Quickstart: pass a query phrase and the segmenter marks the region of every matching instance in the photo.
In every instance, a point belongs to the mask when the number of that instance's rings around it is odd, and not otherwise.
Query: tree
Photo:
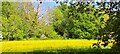
[[[17,39],[21,32],[21,36],[20,37],[22,37],[24,34],[23,34],[23,31],[20,31],[20,29],[17,28],[20,28],[21,24],[22,24],[22,19],[20,18],[20,16],[17,15],[18,13],[17,9],[15,9],[15,7],[17,8],[17,6],[12,6],[17,3],[10,3],[10,2],[2,2],[2,21],[1,22],[2,22],[2,29],[1,30],[3,34],[3,38],[8,40],[13,40],[14,38]],[[16,11],[16,12],[15,12]],[[15,37],[16,37],[16,38]]]
[[[54,15],[53,13],[55,20],[54,18],[54,22],[53,25],[54,23],[54,28],[57,33],[66,38],[71,38],[80,39],[84,38],[82,39],[90,39],[95,38],[95,36],[99,33],[99,29],[102,28],[104,28],[105,23],[107,19],[105,18],[108,18],[108,15],[104,13],[106,12],[104,10],[102,11],[98,11],[100,10],[91,5],[83,3],[79,3],[79,2],[77,3],[70,3],[70,5],[69,5],[62,3],[61,4],[61,5],[54,10]]]
[[[42,24],[43,28],[42,26],[42,33],[43,31],[42,35],[43,34],[49,39],[62,39],[62,37],[61,36],[57,34],[57,31],[56,33],[53,27],[53,22],[54,24],[53,19],[53,14],[52,16],[53,11],[52,13],[53,10],[49,8],[45,10],[47,10],[46,14],[40,19],[40,20],[44,22],[43,26]]]
[[[102,40],[105,44],[107,44],[107,45],[105,45],[105,48],[108,45],[108,43],[111,43],[109,42],[109,38],[110,40],[112,39],[112,40],[115,40],[115,42],[111,42],[116,45],[115,46],[117,45],[117,46],[120,45],[120,40],[119,40],[119,37],[120,37],[119,32],[120,32],[120,26],[119,26],[119,23],[120,23],[120,17],[119,16],[120,15],[120,9],[119,8],[120,8],[120,2],[100,2],[101,3],[97,2],[97,4],[99,6],[98,8],[99,8],[100,11],[104,10],[106,15],[107,14],[108,15],[108,19],[107,16],[106,16],[107,21],[105,21],[104,27],[100,29],[99,29],[99,37],[100,39],[99,40]],[[119,48],[117,47],[117,48]],[[115,43],[116,43],[116,44]],[[114,46],[113,46],[114,47]]]
[[[51,39],[55,38],[54,39],[60,38],[58,34],[57,36],[57,33],[54,31],[52,26],[51,23],[50,23],[46,24],[46,21],[51,21],[49,22],[53,21],[51,20],[51,16],[50,14],[46,14],[49,16],[47,17],[42,17],[42,18],[41,20],[39,16],[40,12],[40,1],[36,1],[39,3],[37,3],[37,7],[34,7],[33,2],[13,2],[15,3],[9,2],[2,2],[2,14],[1,16],[2,18],[0,22],[2,23],[2,27],[1,29],[3,36],[4,40],[21,40],[26,39],[24,40],[29,39],[35,39],[33,38],[37,39],[36,38],[40,39],[43,34],[47,36],[46,37],[50,38]],[[50,12],[46,12],[48,13]]]
[[[36,12],[34,9],[34,7],[32,2],[26,2],[28,3],[24,2],[19,2],[21,3],[16,2],[12,3],[13,2],[2,2],[2,19],[1,23],[2,21],[2,26],[1,30],[3,34],[3,38],[7,40],[14,40],[29,39],[35,37],[35,38],[41,36],[41,27],[40,22],[38,16],[38,7]]]

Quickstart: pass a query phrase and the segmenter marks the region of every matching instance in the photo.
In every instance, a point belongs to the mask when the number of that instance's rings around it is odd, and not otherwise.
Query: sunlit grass
[[[25,41],[3,41],[2,44],[2,52],[27,52],[37,50],[52,49],[57,49],[72,48],[78,49],[81,48],[89,48],[93,45],[92,44],[97,42],[97,40],[29,40]]]

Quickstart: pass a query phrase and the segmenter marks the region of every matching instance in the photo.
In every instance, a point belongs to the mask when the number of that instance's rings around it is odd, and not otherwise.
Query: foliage
[[[119,10],[120,6],[120,2],[105,2],[103,3],[98,3],[99,9],[101,8],[101,10],[105,10],[105,13],[109,15],[109,18],[107,22],[106,23],[105,27],[100,30],[100,37],[103,42],[110,42],[107,40],[112,39],[116,40],[114,41],[116,42],[112,42],[116,45],[120,45],[120,37],[119,39],[120,35],[120,32],[119,34],[120,30],[119,24],[120,22],[120,15],[119,17],[120,13],[120,8]],[[114,43],[117,42],[116,44]],[[114,46],[113,45],[113,47],[114,47]]]
[[[0,27],[0,31],[2,31],[3,36],[4,40],[21,40],[26,39],[24,40],[33,39],[63,39],[61,38],[68,39],[95,39],[102,40],[105,44],[110,42],[107,40],[111,39],[115,40],[115,42],[111,42],[119,46],[120,44],[120,25],[119,27],[120,19],[120,2],[105,2],[97,3],[98,8],[95,7],[95,4],[87,2],[86,3],[80,2],[82,3],[78,2],[72,3],[73,2],[68,3],[64,2],[66,3],[61,2],[60,5],[61,6],[58,6],[53,10],[48,9],[48,12],[46,12],[47,14],[43,17],[41,19],[39,13],[40,6],[39,2],[36,10],[32,2],[2,2],[2,15],[0,15],[0,22],[2,25],[1,29]]]
[[[53,39],[61,39],[61,37],[56,33],[51,25],[52,24],[47,23],[49,24],[46,24],[47,19],[49,21],[51,21],[51,16],[50,14],[46,14],[49,16],[45,17],[44,17],[41,19],[40,20],[39,13],[40,15],[39,11],[40,7],[38,6],[40,6],[39,2],[37,8],[35,8],[32,2],[19,2],[21,3],[15,2],[2,2],[2,13],[1,18],[2,16],[1,20],[2,24],[1,30],[3,35],[4,40],[21,40],[26,39],[24,40],[33,39],[38,39],[36,38],[41,39],[43,38],[40,36],[44,35],[48,38]]]
[[[108,14],[107,13],[106,15],[104,10],[100,11],[98,10],[100,9],[95,8],[95,7],[88,4],[78,3],[72,3],[69,5],[62,3],[61,2],[61,6],[57,7],[54,11],[53,16],[54,17],[54,21],[53,25],[56,32],[65,38],[69,38],[82,39],[90,39],[95,38],[96,35],[99,34],[99,29],[103,28],[105,27],[105,23],[109,18]]]
[[[14,7],[17,7],[12,5],[17,3],[2,2],[2,20],[1,18],[2,22],[1,20],[2,24],[2,29],[1,30],[3,34],[4,39],[8,40],[11,39],[15,38],[16,39],[22,39],[24,35],[23,31],[24,32],[25,31],[21,29],[25,29],[21,27],[24,25],[22,25],[23,21],[22,23],[22,19],[18,14],[17,16],[18,12]],[[16,11],[16,12],[15,13],[15,11]],[[20,37],[20,35],[21,35],[21,36]]]
[[[52,19],[52,9],[49,9],[49,8],[47,9],[48,12],[46,12],[46,15],[42,17],[41,21],[43,21],[45,24],[42,25],[41,26],[44,26],[42,27],[42,31],[43,33],[42,34],[44,34],[47,37],[47,39],[62,39],[62,37],[60,35],[57,34],[52,25],[53,23],[52,21],[54,20]],[[47,16],[46,16],[47,15]]]

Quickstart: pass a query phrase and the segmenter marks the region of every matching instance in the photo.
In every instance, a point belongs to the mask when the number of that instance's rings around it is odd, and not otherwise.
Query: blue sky
[[[43,2],[41,5],[41,11],[45,12],[48,8],[53,9],[60,4],[56,4],[55,2]]]
[[[41,10],[46,10],[47,8],[51,8],[51,9],[59,5],[60,4],[56,4],[56,2],[52,0],[42,0],[43,2],[41,5]],[[100,2],[102,0],[95,0],[95,2]],[[108,1],[110,0],[106,0]],[[59,1],[60,1],[61,0],[59,0]]]
[[[56,2],[52,0],[48,1],[49,0],[43,0],[42,6],[43,8],[46,7],[54,8],[54,6],[58,6],[58,4],[56,4]],[[95,2],[101,2],[101,0],[95,0]],[[106,0],[109,1],[111,0]]]
[[[49,9],[47,8],[53,9],[57,6],[58,6],[60,5],[55,2],[56,1],[50,0],[42,0],[41,8],[40,9],[40,13],[45,14],[47,9]],[[101,0],[95,0],[95,2],[101,2]],[[37,6],[37,2],[36,1],[35,6]],[[59,1],[61,0],[57,0]],[[106,0],[108,1],[110,0]]]
[[[47,13],[46,9],[47,11],[49,7],[49,9],[54,9],[55,7],[59,5],[58,3],[57,5],[55,1],[51,1],[49,2],[43,1],[41,5],[40,6],[40,16],[44,15]],[[34,5],[37,7],[37,1]]]

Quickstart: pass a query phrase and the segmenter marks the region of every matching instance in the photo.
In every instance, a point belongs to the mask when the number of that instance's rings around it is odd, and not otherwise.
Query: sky
[[[39,14],[41,20],[42,18],[42,17],[47,15],[47,11],[49,7],[49,9],[54,9],[56,7],[60,5],[61,4],[54,2],[56,1],[50,0],[42,0],[42,4],[40,6],[40,13],[39,11],[40,15]],[[101,2],[101,0],[94,0],[94,2]],[[37,8],[37,2],[33,5],[35,5]],[[111,0],[106,0],[108,2]],[[60,1],[61,0],[59,0],[59,1]],[[62,0],[62,1],[63,1],[64,0]],[[96,5],[96,7],[97,7],[97,6]],[[37,1],[37,0],[36,0],[36,1]]]
[[[46,10],[48,10],[48,7],[49,9],[54,9],[56,7],[60,5],[59,3],[58,4],[54,1],[53,0],[42,0],[42,4],[40,5],[42,7],[40,8],[40,13],[41,13],[41,15],[43,15],[46,14],[47,11]],[[94,2],[101,2],[101,0],[94,0]],[[65,1],[65,0],[57,0],[57,1]],[[37,2],[35,3],[35,6],[37,7]],[[110,0],[106,0],[108,3]],[[35,1],[35,0],[34,0]],[[37,1],[37,0],[36,1]],[[68,1],[68,0],[67,1]]]
[[[41,18],[42,16],[47,14],[47,10],[49,9],[53,9],[58,6],[60,5],[55,3],[57,2],[51,0],[51,1],[46,0],[45,2],[44,0],[40,6],[40,14]],[[34,5],[37,7],[37,1]]]
[[[55,2],[56,1],[50,0],[42,0],[43,3],[41,5],[41,9],[42,11],[48,9],[46,8],[51,8],[52,9],[56,7],[57,6],[58,6],[60,5]],[[95,2],[100,2],[102,0],[95,0]],[[64,1],[62,0],[56,0],[59,1]],[[108,1],[110,0],[106,0]]]
[[[49,8],[49,9],[53,9],[59,5],[60,4],[56,4],[56,2],[43,2],[41,5],[41,11],[44,12]]]

